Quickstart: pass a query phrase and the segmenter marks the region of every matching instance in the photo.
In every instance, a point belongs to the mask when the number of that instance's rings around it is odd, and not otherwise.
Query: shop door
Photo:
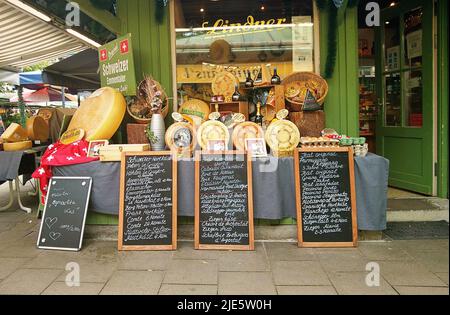
[[[433,109],[434,105],[433,84],[433,6],[432,0],[412,0],[399,3],[382,11],[380,25],[376,30],[377,62],[377,91],[379,108],[377,123],[377,152],[390,160],[390,171],[389,184],[394,187],[413,191],[428,195],[433,195],[434,172],[433,135]]]

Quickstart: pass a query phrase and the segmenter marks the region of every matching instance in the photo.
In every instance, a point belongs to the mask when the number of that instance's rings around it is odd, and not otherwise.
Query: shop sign
[[[231,67],[200,65],[177,65],[177,84],[190,83],[203,83],[210,84],[218,73],[225,70],[230,72],[238,78],[240,82],[245,82],[248,69],[255,77],[258,73],[259,69],[263,69],[263,77],[264,81],[269,81],[272,75],[267,64],[233,64]],[[283,78],[287,76],[293,72],[293,67],[292,62],[282,62],[280,63],[272,63],[270,67],[272,69],[276,67],[279,75]]]
[[[103,87],[111,87],[116,89],[125,95],[136,95],[136,81],[135,70],[132,46],[131,34],[127,34],[99,48],[100,71],[101,85]]]
[[[287,18],[280,18],[276,19],[274,18],[266,20],[262,20],[258,21],[251,15],[249,15],[245,23],[231,23],[231,25],[229,20],[219,19],[213,23],[207,22],[203,22],[202,27],[208,30],[207,35],[221,35],[233,33],[241,33],[250,31],[266,29],[270,27],[277,26],[282,26],[287,22]]]

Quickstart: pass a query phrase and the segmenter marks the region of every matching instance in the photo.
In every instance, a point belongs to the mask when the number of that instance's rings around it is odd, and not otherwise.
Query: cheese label
[[[61,143],[65,145],[68,145],[78,141],[80,141],[84,138],[85,134],[85,131],[82,129],[73,129],[65,132],[62,136],[60,140]]]

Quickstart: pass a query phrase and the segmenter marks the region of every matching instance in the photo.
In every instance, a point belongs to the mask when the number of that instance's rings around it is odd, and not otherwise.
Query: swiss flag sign
[[[124,54],[128,53],[129,49],[129,44],[128,40],[123,40],[125,41],[120,42],[120,50],[122,54]]]
[[[102,61],[102,62],[107,60],[108,58],[108,54],[106,49],[102,50],[100,52],[100,61]]]

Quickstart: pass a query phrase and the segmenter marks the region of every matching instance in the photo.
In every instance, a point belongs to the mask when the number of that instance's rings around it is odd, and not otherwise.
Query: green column
[[[20,118],[21,124],[25,129],[26,125],[26,120],[25,107],[25,103],[23,97],[23,88],[22,86],[18,86],[17,92],[18,94],[18,99],[20,114]]]

